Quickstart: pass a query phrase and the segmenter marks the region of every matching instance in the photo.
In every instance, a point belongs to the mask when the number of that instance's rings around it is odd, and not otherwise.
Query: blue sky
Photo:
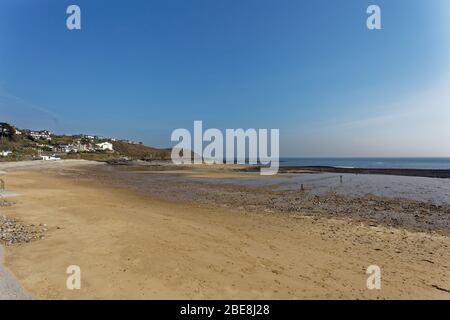
[[[450,3],[445,0],[336,1],[326,0],[305,1],[297,0],[141,0],[125,1],[1,0],[0,10],[0,119],[27,128],[47,128],[60,133],[89,133],[143,141],[150,146],[171,147],[170,134],[176,128],[192,128],[194,120],[203,120],[204,128],[279,128],[282,156],[450,156],[450,76],[449,69]],[[66,7],[71,4],[80,5],[82,13],[82,31],[69,31],[66,27]],[[366,9],[369,4],[378,4],[382,11],[382,30],[369,31],[366,27]]]

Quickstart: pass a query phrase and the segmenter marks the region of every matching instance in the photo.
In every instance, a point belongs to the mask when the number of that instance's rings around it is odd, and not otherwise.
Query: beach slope
[[[100,164],[72,162],[39,167],[6,168],[8,174],[3,176],[8,189],[16,193],[13,206],[2,208],[2,214],[33,224],[45,224],[48,228],[45,239],[6,247],[5,264],[28,292],[38,299],[450,299],[450,268],[450,238],[441,234],[407,231],[400,228],[364,224],[347,219],[327,217],[292,216],[276,213],[248,212],[240,208],[226,208],[193,202],[164,200],[123,188],[117,188],[81,174],[87,167],[94,168]],[[382,271],[382,290],[369,290],[366,285],[367,277],[366,270],[369,265],[379,265]],[[81,290],[67,290],[66,283],[68,275],[66,271],[71,264],[81,267]]]

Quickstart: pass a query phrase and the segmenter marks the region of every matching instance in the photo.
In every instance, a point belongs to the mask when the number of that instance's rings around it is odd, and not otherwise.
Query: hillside
[[[132,158],[137,158],[146,160],[153,159],[166,159],[170,158],[170,150],[166,149],[159,149],[139,144],[131,144],[123,142],[117,141],[112,142],[115,151],[122,155]]]
[[[12,154],[5,156],[0,156],[0,161],[11,161],[30,160],[42,155],[56,155],[61,158],[66,159],[76,159],[97,160],[101,161],[126,158],[130,159],[153,160],[166,159],[170,158],[170,149],[161,149],[150,147],[140,144],[123,141],[115,141],[115,139],[93,137],[84,135],[78,135],[74,136],[68,135],[58,135],[52,134],[44,138],[33,136],[30,130],[24,130],[19,134],[15,134],[18,130],[12,126],[6,123],[0,123],[0,151],[12,151]],[[100,143],[109,143],[113,145],[113,150],[98,150],[95,145]],[[58,151],[60,145],[71,146],[74,148],[64,152]],[[81,149],[80,146],[89,147],[89,149]]]
[[[37,155],[38,151],[36,147],[36,143],[32,140],[25,136],[15,135],[11,137],[0,136],[0,151],[4,151],[9,150],[13,152],[12,156],[4,157],[0,157],[0,161],[13,161],[28,160]]]

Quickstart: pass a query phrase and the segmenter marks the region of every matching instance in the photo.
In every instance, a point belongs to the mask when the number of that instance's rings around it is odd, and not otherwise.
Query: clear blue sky
[[[131,138],[154,146],[169,147],[171,130],[178,128],[192,128],[194,120],[203,120],[205,127],[228,128],[279,128],[282,156],[450,156],[450,78],[449,74],[450,2],[446,0],[347,0],[343,1],[321,0],[135,0],[131,1],[65,0],[1,0],[0,8],[0,120],[33,129],[47,128],[60,133],[90,133],[121,138]],[[82,9],[82,31],[66,30],[66,7],[77,3]],[[369,4],[378,4],[382,10],[382,30],[370,31],[366,28],[366,9]]]

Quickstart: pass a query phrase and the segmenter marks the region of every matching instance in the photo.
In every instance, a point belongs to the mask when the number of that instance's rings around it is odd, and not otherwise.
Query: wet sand
[[[217,183],[230,183],[250,186],[254,185],[258,186],[268,186],[273,185],[276,190],[301,190],[303,184],[303,189],[313,194],[322,195],[333,192],[337,194],[353,197],[363,196],[367,194],[384,197],[392,199],[401,198],[433,203],[437,205],[444,204],[450,204],[450,179],[421,177],[388,175],[372,174],[350,174],[344,173],[340,174],[324,172],[312,174],[307,173],[285,174],[281,174],[271,179],[261,179],[256,175],[248,175],[239,179],[235,179],[226,177],[202,176],[198,176],[198,181],[212,182]]]
[[[425,196],[421,189],[426,188],[427,194],[431,189],[433,198],[442,196],[442,186],[433,184],[427,187],[428,180],[435,182],[442,179],[436,179],[417,177],[407,177],[364,175],[345,177],[345,184],[339,185],[339,176],[328,177],[326,173],[314,174],[299,174],[264,177],[256,173],[246,173],[241,171],[242,167],[186,167],[176,171],[169,165],[162,171],[160,166],[142,164],[125,166],[105,166],[73,174],[78,178],[94,177],[99,183],[138,192],[144,196],[150,196],[173,202],[200,203],[217,207],[237,209],[248,212],[321,217],[342,218],[373,225],[379,225],[399,227],[413,231],[436,232],[450,236],[450,204],[418,201],[400,197],[386,197],[378,195],[381,187],[382,194],[386,192],[383,187],[387,182],[390,188],[390,195],[403,195],[407,191],[409,196]],[[399,184],[397,180],[414,179],[405,185],[404,181]],[[369,194],[367,190],[373,190],[376,194]],[[301,191],[300,183],[306,183]],[[354,195],[353,190],[357,191]]]
[[[362,299],[450,299],[450,238],[444,233],[431,230],[407,230],[400,225],[394,227],[379,223],[370,223],[342,215],[310,215],[280,210],[276,207],[268,211],[249,200],[249,205],[243,205],[246,195],[254,194],[255,189],[243,186],[234,188],[244,199],[236,204],[215,201],[198,201],[203,189],[211,189],[209,196],[219,196],[232,187],[215,186],[188,180],[182,177],[196,174],[188,171],[184,174],[139,172],[130,174],[98,163],[74,162],[31,167],[0,169],[10,171],[3,177],[9,190],[18,194],[14,199],[15,205],[0,209],[2,214],[30,223],[49,225],[45,239],[6,247],[5,264],[24,288],[36,298],[49,299],[166,299],[221,299],[253,298],[258,299],[329,299],[334,298]],[[367,290],[365,269],[372,264],[380,265],[382,272],[382,290]],[[69,265],[80,265],[82,273],[82,289],[70,291],[66,287],[66,270]],[[153,176],[161,192],[154,192],[155,186],[144,187]],[[141,181],[130,181],[132,175],[146,177]],[[279,191],[268,191],[275,199]],[[212,172],[213,177],[220,176],[221,172]],[[207,175],[203,169],[198,174]],[[234,172],[226,172],[227,177]]]

